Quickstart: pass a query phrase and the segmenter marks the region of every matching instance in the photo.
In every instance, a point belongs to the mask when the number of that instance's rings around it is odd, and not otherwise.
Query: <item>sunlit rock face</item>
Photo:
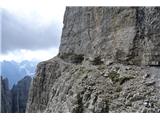
[[[126,8],[118,7],[67,7],[64,17],[64,22],[59,54],[54,58],[44,62],[39,63],[37,67],[36,77],[34,79],[31,86],[30,93],[27,105],[27,112],[103,112],[160,112],[160,67],[159,69],[160,61],[160,40],[159,42],[160,26],[160,10],[159,8],[125,7]]]

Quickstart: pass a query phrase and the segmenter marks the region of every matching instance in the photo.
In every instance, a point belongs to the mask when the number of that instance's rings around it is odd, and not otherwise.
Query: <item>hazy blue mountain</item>
[[[9,88],[10,88],[25,76],[27,75],[32,76],[34,75],[36,66],[37,64],[38,63],[34,61],[30,61],[24,60],[26,61],[22,61],[21,63],[18,63],[14,61],[4,61],[0,62],[1,64],[1,74],[3,77],[7,77],[9,81]]]

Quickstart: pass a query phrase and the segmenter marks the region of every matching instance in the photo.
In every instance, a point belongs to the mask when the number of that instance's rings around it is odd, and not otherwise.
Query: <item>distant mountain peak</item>
[[[1,74],[3,77],[7,77],[9,82],[9,88],[10,88],[15,84],[24,77],[28,75],[28,76],[32,76],[33,77],[35,73],[35,70],[37,63],[36,61],[31,61],[25,60],[19,63],[16,63],[18,62],[11,60],[13,61],[7,61],[5,60],[1,62],[0,61],[1,65]]]

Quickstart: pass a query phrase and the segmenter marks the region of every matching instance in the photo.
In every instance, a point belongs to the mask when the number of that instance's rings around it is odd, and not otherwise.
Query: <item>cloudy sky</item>
[[[1,32],[0,30],[1,36],[1,61],[4,60],[15,60],[19,62],[23,60],[29,60],[36,59],[41,61],[42,60],[46,60],[51,58],[57,54],[60,42],[61,32],[63,25],[63,17],[65,9],[65,5],[64,5],[60,2],[56,2],[55,4],[53,0],[2,0],[1,5],[0,16],[1,14]]]
[[[63,17],[65,9],[65,6],[101,6],[112,6],[121,5],[127,5],[125,6],[135,5],[133,6],[141,5],[141,3],[147,3],[146,0],[141,0],[140,3],[134,1],[135,4],[129,4],[132,2],[126,2],[129,0],[122,0],[125,2],[120,2],[114,1],[106,2],[106,0],[0,0],[0,37],[0,46],[1,48],[0,61],[5,60],[17,60],[15,61],[29,60],[36,59],[40,61],[49,59],[56,55],[58,52],[58,50],[60,42],[61,32],[63,25]],[[153,3],[157,4],[156,2],[152,2],[144,5],[154,5]],[[154,1],[156,0],[151,0]]]

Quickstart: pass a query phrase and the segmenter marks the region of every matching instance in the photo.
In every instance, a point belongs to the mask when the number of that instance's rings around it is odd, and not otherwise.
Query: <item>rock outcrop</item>
[[[30,76],[26,76],[15,85],[13,87],[11,90],[12,96],[12,112],[17,113],[24,113],[26,110],[26,106],[28,97],[29,89],[32,78]]]
[[[1,113],[10,113],[12,111],[12,107],[10,106],[12,106],[11,93],[9,89],[9,85],[8,80],[7,78],[3,78],[1,75]]]
[[[54,58],[44,62],[39,63],[37,67],[36,77],[34,79],[31,86],[27,107],[27,112],[105,112],[160,112],[160,55],[160,40],[159,42],[160,34],[160,8],[154,7],[127,7],[129,8],[115,7],[67,7],[64,17],[64,23],[59,54]]]
[[[26,110],[26,106],[28,97],[29,89],[32,78],[30,76],[26,76],[21,80],[15,85],[14,85],[12,89],[10,91],[9,86],[8,80],[6,77],[5,79],[1,77],[1,112],[4,113],[24,113]]]

